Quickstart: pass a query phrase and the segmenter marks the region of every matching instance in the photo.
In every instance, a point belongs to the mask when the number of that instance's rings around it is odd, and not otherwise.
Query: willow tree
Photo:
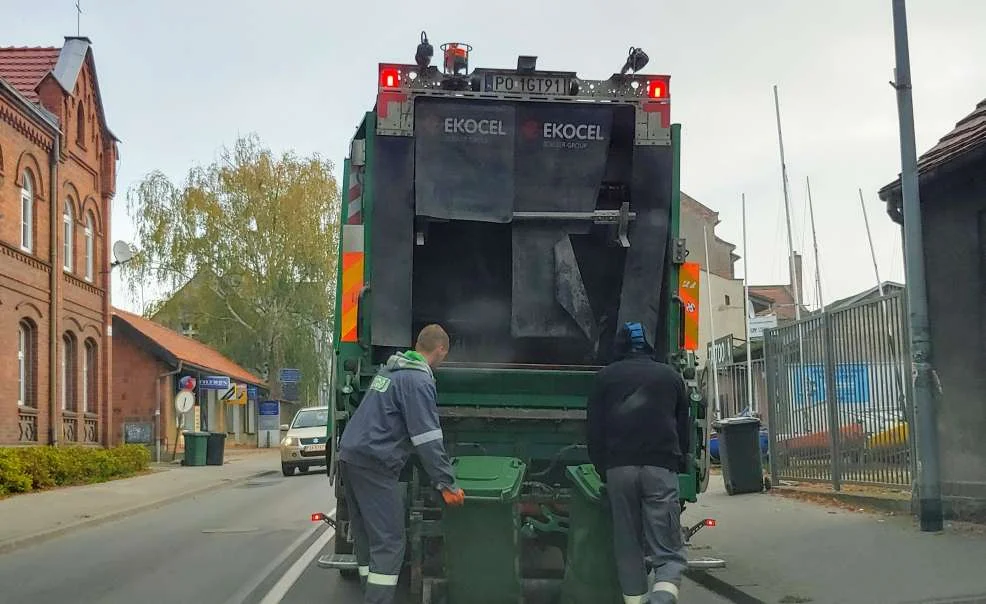
[[[128,192],[128,210],[136,225],[138,253],[125,269],[132,289],[147,284],[165,288],[168,298],[181,296],[187,319],[196,324],[198,339],[217,348],[247,368],[269,377],[273,397],[281,396],[277,373],[282,366],[302,368],[302,392],[316,393],[326,368],[317,355],[316,334],[328,327],[333,313],[339,195],[331,163],[316,156],[300,157],[288,152],[277,157],[254,136],[238,139],[233,149],[224,149],[214,164],[192,168],[182,184],[174,184],[161,172],[152,172]]]

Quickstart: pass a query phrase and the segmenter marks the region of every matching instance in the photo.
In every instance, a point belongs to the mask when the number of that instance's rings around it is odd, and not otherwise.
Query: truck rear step
[[[355,555],[349,554],[329,553],[318,558],[317,563],[319,567],[330,569],[347,570],[356,571],[358,567]]]

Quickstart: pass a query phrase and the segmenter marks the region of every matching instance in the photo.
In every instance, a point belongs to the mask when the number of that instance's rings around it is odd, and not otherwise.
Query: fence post
[[[778,485],[780,481],[777,464],[776,445],[777,423],[779,419],[777,412],[778,393],[777,378],[775,371],[778,364],[775,348],[776,333],[772,330],[765,330],[764,335],[764,344],[763,349],[766,390],[766,398],[768,413],[768,468],[772,484]]]
[[[823,310],[821,314],[821,327],[823,334],[824,375],[826,396],[825,401],[828,413],[828,420],[831,445],[831,475],[833,490],[841,491],[842,471],[842,457],[841,453],[842,435],[839,419],[838,397],[835,378],[836,370],[834,340],[830,326],[831,316]]]

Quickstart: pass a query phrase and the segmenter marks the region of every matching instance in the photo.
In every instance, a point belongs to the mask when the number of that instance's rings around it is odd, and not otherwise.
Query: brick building
[[[111,201],[115,191],[117,140],[106,125],[89,39],[71,36],[61,48],[0,48],[0,359],[0,444],[108,444],[114,439],[109,424],[110,368],[109,245]]]
[[[152,445],[159,442],[164,455],[171,455],[180,434],[174,401],[180,379],[185,376],[192,376],[199,382],[206,376],[226,376],[232,383],[247,384],[254,395],[244,404],[227,403],[221,400],[219,391],[196,388],[195,408],[182,418],[184,429],[198,429],[227,433],[230,443],[256,445],[257,400],[266,396],[266,387],[262,380],[212,348],[143,317],[114,308],[114,351],[117,359],[127,359],[112,367],[113,397],[113,425],[123,429],[128,442]]]

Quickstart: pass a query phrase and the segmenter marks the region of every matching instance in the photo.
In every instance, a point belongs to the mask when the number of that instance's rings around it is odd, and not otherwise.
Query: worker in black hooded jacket
[[[689,448],[689,400],[683,379],[671,366],[653,360],[654,351],[640,322],[627,322],[617,333],[618,360],[598,372],[589,398],[587,416],[589,458],[606,485],[613,516],[614,542],[618,573],[626,604],[676,602],[682,574],[687,565],[680,525],[678,474],[684,470]],[[653,586],[648,590],[648,568],[653,570]]]

